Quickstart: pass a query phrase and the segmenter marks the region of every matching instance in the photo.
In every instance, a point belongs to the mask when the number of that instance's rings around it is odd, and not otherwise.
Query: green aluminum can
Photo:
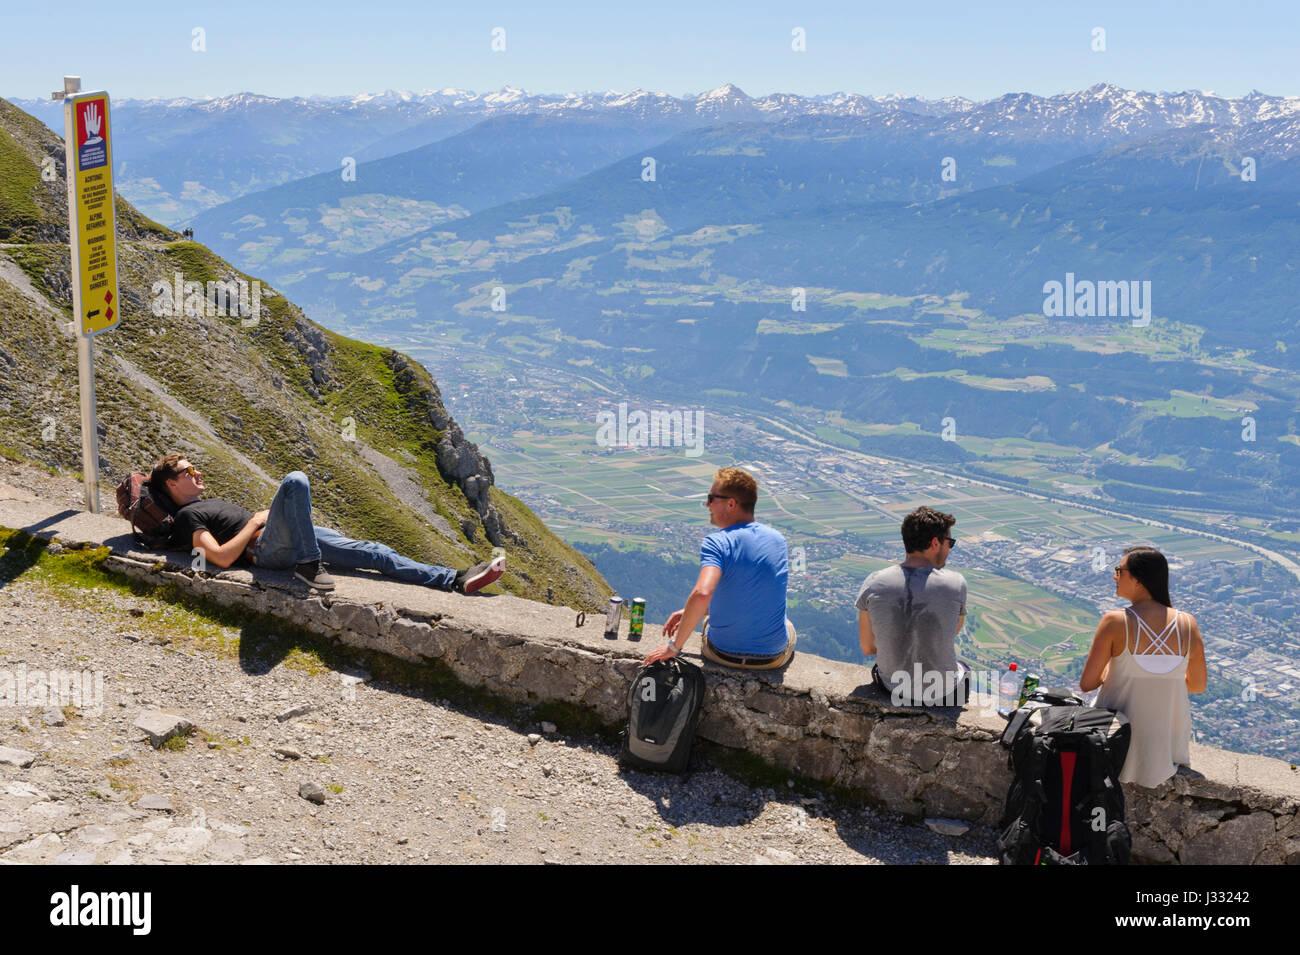
[[[629,641],[639,641],[643,634],[646,603],[645,598],[633,598],[630,607],[630,620]]]
[[[1019,697],[1018,705],[1023,706],[1027,701],[1030,696],[1038,687],[1040,683],[1040,678],[1031,674],[1026,674]]]

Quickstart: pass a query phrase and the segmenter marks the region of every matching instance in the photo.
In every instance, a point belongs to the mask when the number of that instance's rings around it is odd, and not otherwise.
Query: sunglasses
[[[950,537],[945,538],[945,539],[950,548],[956,546],[957,541]]]
[[[197,477],[199,473],[198,469],[195,466],[191,465],[176,472],[172,477],[179,478],[182,474],[187,474],[192,477]]]
[[[706,497],[706,505],[710,504],[716,499],[723,499],[730,500],[734,499],[732,496],[709,493]]]
[[[1119,564],[1114,566],[1114,576],[1118,577],[1126,569],[1124,564]]]

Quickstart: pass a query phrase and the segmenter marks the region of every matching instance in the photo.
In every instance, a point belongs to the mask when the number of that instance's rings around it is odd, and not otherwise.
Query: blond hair
[[[724,467],[716,472],[714,480],[722,494],[734,498],[739,506],[746,512],[754,512],[758,494],[757,483],[754,477],[743,469],[736,467]]]

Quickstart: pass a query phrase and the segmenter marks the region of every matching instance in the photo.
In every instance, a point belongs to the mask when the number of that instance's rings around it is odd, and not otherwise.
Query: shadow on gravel
[[[967,835],[958,837],[940,835],[915,822],[880,820],[855,824],[851,821],[835,819],[836,831],[845,846],[867,857],[889,864],[914,864],[951,865],[949,854],[954,851],[977,856],[993,854],[993,842],[987,831],[972,828]]]
[[[49,545],[48,541],[42,538],[30,536],[41,525],[32,525],[10,535],[0,543],[4,548],[3,555],[0,555],[0,588],[4,587],[34,566]]]
[[[260,676],[268,674],[277,666],[284,662],[294,648],[294,642],[280,638],[269,632],[267,627],[256,624],[242,626],[239,632],[238,659],[240,668],[245,674]]]
[[[0,556],[0,588],[4,587],[36,565],[40,557],[49,548],[51,541],[42,532],[82,512],[67,509],[38,522],[10,531],[4,531],[0,538],[0,548],[3,552]]]
[[[752,821],[763,812],[768,800],[758,797],[751,787],[712,767],[704,766],[681,777],[622,768],[618,775],[627,786],[652,802],[661,819],[671,827],[699,823],[716,826],[742,826]]]
[[[850,794],[846,797],[758,762],[754,757],[699,739],[692,760],[692,771],[683,776],[622,769],[618,777],[629,787],[651,801],[666,827],[675,836],[675,827],[698,824],[720,827],[742,827],[763,816],[772,849],[785,850],[801,842],[813,818],[829,818],[845,847],[873,860],[889,864],[950,864],[950,853],[958,852],[975,857],[995,855],[994,832],[975,826],[963,837],[950,837],[931,831],[918,820],[909,819],[862,804]]]
[[[105,546],[111,549],[114,554],[121,555],[132,554],[139,557],[152,556],[160,560],[171,559],[173,563],[188,562],[189,557],[188,553],[182,559],[177,552],[166,552],[150,548],[135,541],[129,532],[124,534],[104,539],[99,546]]]
[[[51,526],[60,523],[64,520],[78,515],[83,512],[71,509],[67,509],[34,524],[28,525],[22,528],[23,532],[34,535]]]
[[[948,837],[932,832],[922,825],[871,809],[839,802],[824,795],[807,796],[793,788],[788,794],[737,780],[722,770],[707,766],[681,777],[625,770],[618,775],[631,788],[653,803],[668,834],[675,837],[677,827],[698,824],[720,827],[740,827],[766,815],[766,829],[773,837],[768,844],[771,849],[786,851],[802,842],[815,817],[830,818],[843,845],[867,858],[889,864],[949,864],[951,851],[977,856],[992,854],[991,836],[984,830],[974,829],[965,837]],[[665,837],[649,828],[642,836],[661,839]]]

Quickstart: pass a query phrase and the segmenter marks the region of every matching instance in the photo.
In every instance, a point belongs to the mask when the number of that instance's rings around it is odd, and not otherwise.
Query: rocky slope
[[[252,310],[254,280],[206,250],[149,220],[117,198],[121,324],[97,339],[96,379],[104,505],[112,507],[112,486],[133,470],[145,470],[162,450],[177,449],[201,465],[212,492],[255,509],[267,506],[279,476],[298,468],[310,474],[319,520],[355,537],[381,539],[414,558],[460,567],[501,547],[510,554],[510,571],[500,586],[522,595],[593,609],[610,591],[588,561],[549,532],[523,504],[495,488],[491,466],[447,412],[438,388],[425,369],[405,356],[330,333],[269,286],[260,285],[260,306]],[[0,441],[14,454],[69,472],[80,467],[80,444],[74,341],[68,332],[71,312],[62,142],[39,122],[0,99]],[[215,297],[206,282],[248,282],[248,308],[242,314],[210,307]],[[161,288],[178,277],[203,284],[208,300],[198,310],[175,306]]]

